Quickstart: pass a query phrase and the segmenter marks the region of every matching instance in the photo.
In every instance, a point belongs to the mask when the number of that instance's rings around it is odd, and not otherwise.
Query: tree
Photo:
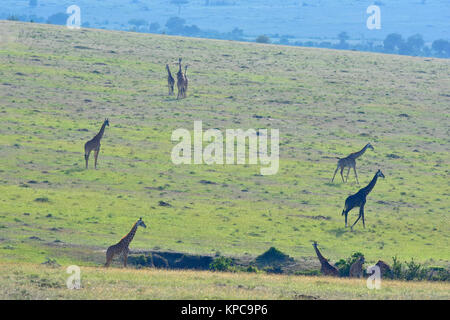
[[[168,19],[165,25],[169,30],[170,33],[180,33],[182,32],[186,21],[184,19],[177,17],[172,17]]]
[[[149,27],[149,31],[152,32],[157,32],[160,28],[160,27],[159,23],[155,22],[154,22],[150,24]]]
[[[416,34],[409,37],[406,42],[407,45],[410,49],[411,53],[419,55],[422,50],[422,49],[424,46],[425,42],[423,39],[422,35],[418,34]]]
[[[50,16],[47,21],[48,24],[62,25],[66,25],[69,15],[65,13],[57,13]]]
[[[346,32],[342,32],[338,34],[338,38],[340,41],[338,48],[343,49],[349,48],[348,47],[348,43],[346,41],[350,38],[348,34]]]
[[[385,51],[388,52],[393,52],[398,49],[402,46],[403,42],[402,36],[400,34],[392,33],[387,36],[383,42]]]
[[[261,35],[257,37],[256,40],[257,43],[270,43],[270,38],[265,35]]]
[[[437,39],[439,40],[435,40],[432,44],[432,50],[436,52],[438,56],[441,56],[446,57],[444,56],[450,57],[450,42],[446,40],[442,39]]]

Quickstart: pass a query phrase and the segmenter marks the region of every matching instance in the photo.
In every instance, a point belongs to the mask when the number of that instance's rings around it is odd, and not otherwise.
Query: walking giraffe
[[[348,180],[349,173],[351,168],[353,168],[355,175],[357,183],[359,184],[358,178],[356,170],[356,159],[363,155],[367,149],[368,148],[374,150],[373,146],[369,143],[363,147],[360,151],[353,153],[344,158],[337,158],[339,159],[337,165],[337,167],[335,171],[332,179],[331,182],[333,182],[336,174],[340,167],[341,171],[340,172],[342,179],[343,182],[349,181]],[[346,177],[346,181],[344,181],[343,175],[343,171],[345,167],[348,167],[347,175]]]
[[[123,255],[123,259],[124,267],[128,266],[127,265],[127,260],[129,249],[129,244],[133,239],[139,226],[146,228],[146,226],[141,217],[133,226],[129,233],[122,238],[118,243],[109,247],[106,252],[106,260],[105,267],[109,267],[111,263],[114,256],[117,255]]]
[[[109,126],[109,120],[107,119],[106,118],[100,130],[96,136],[92,139],[85,143],[84,150],[85,148],[85,152],[86,170],[88,167],[88,162],[89,156],[91,151],[94,150],[95,163],[94,166],[96,170],[98,155],[98,154],[100,150],[100,146],[101,146],[100,142],[103,136],[104,132],[106,126]]]
[[[168,73],[168,86],[169,96],[173,95],[174,93],[174,85],[175,81],[172,75],[168,64],[166,64],[166,68]]]
[[[331,276],[335,276],[339,277],[339,272],[336,267],[332,266],[328,261],[326,258],[324,258],[320,252],[317,247],[317,242],[314,241],[313,244],[314,249],[321,264],[321,270],[322,274]]]
[[[358,217],[354,223],[351,227],[351,231],[354,225],[358,222],[360,218],[362,218],[364,229],[365,227],[364,212],[364,208],[366,201],[367,195],[371,192],[375,185],[377,181],[378,177],[385,178],[384,174],[379,169],[369,184],[365,187],[361,189],[355,194],[348,197],[345,201],[345,206],[343,212],[342,210],[342,215],[345,215],[345,227],[347,227],[347,216],[349,211],[356,207],[360,207],[360,212]]]

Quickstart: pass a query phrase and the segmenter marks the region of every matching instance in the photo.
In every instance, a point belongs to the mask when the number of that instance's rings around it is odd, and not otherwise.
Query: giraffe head
[[[140,217],[140,219],[136,222],[138,223],[136,223],[138,227],[141,226],[145,228],[146,228],[146,226],[143,220],[142,221],[142,217]]]
[[[384,174],[382,173],[380,169],[379,169],[376,174],[377,176],[378,177],[385,178]]]
[[[314,240],[312,244],[314,248],[315,247],[316,249],[317,245],[317,242],[315,241]]]
[[[367,145],[367,148],[371,148],[369,149],[374,150],[374,148],[369,142]]]
[[[104,120],[104,124],[107,126],[109,126],[109,120],[107,118]]]

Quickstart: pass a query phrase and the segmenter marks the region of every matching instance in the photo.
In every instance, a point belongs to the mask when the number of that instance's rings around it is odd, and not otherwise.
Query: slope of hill
[[[226,255],[258,255],[273,245],[293,257],[314,256],[311,240],[318,241],[325,255],[334,261],[357,251],[364,252],[368,261],[390,260],[392,256],[435,264],[449,264],[448,120],[450,100],[450,62],[445,60],[231,42],[94,30],[70,30],[60,27],[0,21],[2,44],[0,51],[0,202],[1,258],[15,261],[41,262],[50,255],[61,262],[97,265],[104,262],[104,249],[119,240],[141,215],[148,227],[139,230],[131,248],[157,248],[195,253],[220,253]],[[280,129],[280,168],[277,175],[259,176],[260,165],[173,165],[170,156],[172,148],[171,133],[178,128],[193,130],[193,120],[202,120],[204,129],[271,128]],[[386,176],[369,195],[366,207],[366,230],[359,223],[353,232],[345,228],[341,212],[346,197],[368,183],[379,167]],[[189,65],[189,97],[180,101],[167,96],[165,64],[169,63],[174,73],[179,56]],[[358,150],[368,142],[376,147],[358,159],[359,187],[351,172],[348,183],[330,182],[337,159]],[[83,144],[96,134],[105,117],[111,122],[103,138],[98,170],[84,170]],[[357,208],[348,215],[351,223],[356,218]]]

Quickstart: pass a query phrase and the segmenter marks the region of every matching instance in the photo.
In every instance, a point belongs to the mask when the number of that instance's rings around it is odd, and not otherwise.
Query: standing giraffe
[[[339,277],[339,272],[336,267],[332,266],[328,261],[327,259],[323,257],[317,247],[317,242],[314,241],[313,244],[314,249],[321,264],[321,273],[325,275]]]
[[[183,73],[181,64],[182,58],[179,58],[179,63],[178,61],[179,67],[179,69],[177,73],[177,86],[178,90],[177,99],[184,98],[185,96],[184,88],[185,84],[185,78]]]
[[[129,250],[129,245],[131,241],[132,241],[139,226],[146,228],[146,226],[141,217],[133,226],[129,233],[122,238],[118,243],[109,247],[106,252],[106,260],[105,267],[109,267],[112,260],[115,255],[123,255],[123,259],[124,267],[128,266],[127,265],[127,258]]]
[[[337,167],[335,171],[332,179],[331,182],[333,182],[336,174],[340,167],[341,171],[340,172],[342,179],[343,182],[349,181],[348,180],[349,173],[351,168],[353,168],[355,175],[357,183],[359,184],[358,178],[356,170],[356,159],[363,155],[367,149],[368,148],[374,150],[373,146],[369,143],[363,147],[360,151],[353,153],[344,158],[337,158],[339,159],[337,165]],[[345,167],[348,167],[347,175],[346,177],[346,181],[344,181],[343,175],[343,171]]]
[[[184,97],[186,97],[187,96],[188,84],[187,71],[188,65],[185,65],[184,80],[184,89],[183,87],[184,93]]]
[[[360,256],[351,266],[349,272],[349,277],[354,277],[361,278],[363,275],[363,267],[362,267],[365,261],[364,257],[362,256]]]
[[[174,93],[174,85],[175,81],[170,71],[169,65],[167,64],[166,63],[166,67],[168,74],[168,86],[169,96],[173,95]]]
[[[345,227],[347,227],[347,216],[349,211],[356,207],[360,207],[360,212],[358,217],[354,223],[351,227],[351,231],[356,223],[357,223],[360,218],[362,218],[364,229],[365,227],[364,212],[364,208],[366,201],[367,195],[371,192],[375,185],[377,181],[378,177],[385,178],[384,174],[379,169],[374,176],[371,182],[365,187],[361,189],[355,194],[348,197],[345,201],[345,206],[343,212],[342,210],[342,215],[345,215]]]
[[[84,150],[85,148],[85,152],[86,170],[88,167],[88,162],[89,156],[91,151],[94,150],[95,163],[94,165],[95,169],[96,169],[99,150],[100,150],[100,142],[103,136],[104,132],[106,126],[109,126],[109,120],[107,119],[106,118],[100,130],[96,136],[92,139],[85,143]]]

